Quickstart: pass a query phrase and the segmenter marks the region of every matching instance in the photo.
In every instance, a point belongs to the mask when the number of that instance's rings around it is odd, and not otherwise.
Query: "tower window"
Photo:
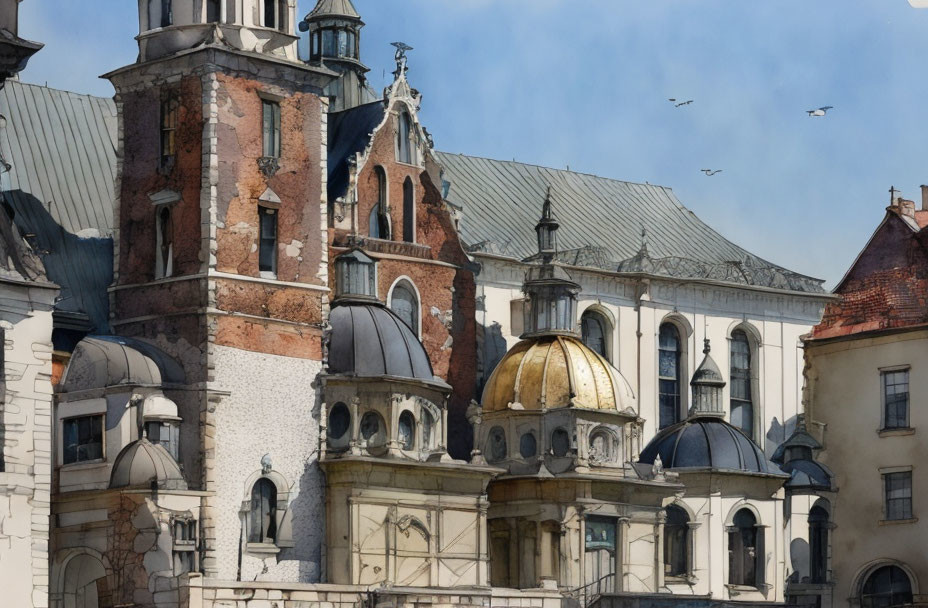
[[[155,279],[160,279],[172,276],[173,270],[173,231],[172,212],[171,207],[167,205],[163,205],[156,210],[156,252]]]
[[[412,330],[414,334],[418,335],[419,321],[419,303],[415,292],[411,284],[407,281],[403,280],[396,285],[393,289],[390,300],[390,309]]]
[[[587,311],[582,315],[581,322],[581,331],[584,344],[592,350],[607,359],[607,340],[606,321],[601,315],[593,311]]]
[[[103,415],[93,415],[67,419],[63,421],[63,464],[69,464],[103,459]]]
[[[322,56],[333,57],[336,53],[336,34],[335,30],[330,29],[322,30]]]
[[[262,125],[263,137],[263,156],[268,157],[279,158],[281,149],[280,142],[280,127],[281,123],[280,106],[277,102],[262,100],[262,111],[263,121]]]
[[[404,111],[399,114],[398,119],[399,123],[397,131],[397,158],[399,162],[410,164],[414,164],[415,157],[412,144],[412,133],[413,129],[412,120],[408,112]]]
[[[763,529],[758,527],[755,516],[748,509],[741,509],[734,515],[733,526],[729,528],[728,537],[729,567],[729,584],[756,587],[760,587],[763,582]]]
[[[149,441],[154,444],[161,444],[175,460],[179,460],[179,427],[177,423],[173,421],[156,420],[146,422],[146,435]]]
[[[390,231],[390,226],[388,214],[387,195],[387,180],[385,170],[379,165],[374,168],[374,174],[377,186],[377,202],[371,212],[369,219],[369,233],[371,237],[389,240],[391,238]]]
[[[673,505],[666,507],[666,518],[664,530],[664,570],[666,576],[675,577],[683,577],[689,575],[688,562],[688,556],[690,540],[689,517],[685,510],[678,506]]]
[[[161,123],[160,152],[160,161],[162,167],[168,167],[174,160],[176,153],[176,133],[178,120],[179,102],[177,95],[173,91],[166,94],[161,103],[160,112]]]
[[[411,178],[407,177],[403,185],[403,240],[410,243],[415,242],[415,210],[414,189]]]
[[[287,5],[287,0],[264,0],[264,18],[263,23],[264,27],[286,31],[287,27],[286,21],[288,8]]]
[[[218,23],[221,19],[221,0],[206,0],[206,23]]]
[[[416,424],[413,415],[409,411],[405,411],[399,416],[398,427],[397,440],[403,450],[413,450],[415,445],[415,432]]]
[[[259,478],[253,487],[251,494],[251,505],[249,521],[248,542],[253,543],[275,543],[277,528],[277,489],[273,482],[266,478]]]
[[[259,207],[259,271],[264,275],[276,278],[277,268],[278,215],[276,209],[265,207]]]
[[[681,344],[679,332],[673,324],[665,323],[660,326],[659,337],[659,422],[661,429],[679,422],[680,414],[681,360]]]
[[[195,571],[196,569],[196,550],[197,524],[195,520],[189,519],[175,519],[173,522],[173,542],[174,574],[177,575]]]
[[[810,582],[817,584],[825,583],[827,570],[828,532],[828,512],[820,506],[816,506],[811,509],[808,517],[810,546]]]
[[[882,372],[883,396],[884,405],[883,428],[890,429],[907,428],[909,424],[909,370],[886,371]]]
[[[161,0],[160,27],[167,27],[173,24],[172,0]]]
[[[751,390],[752,374],[751,347],[745,332],[741,330],[737,330],[731,333],[730,350],[730,393],[731,425],[741,429],[748,437],[753,437],[754,417],[754,409]]]

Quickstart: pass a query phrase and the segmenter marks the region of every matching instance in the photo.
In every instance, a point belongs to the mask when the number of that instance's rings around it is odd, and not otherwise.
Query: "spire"
[[[553,217],[551,191],[549,186],[543,205],[541,217],[535,228],[538,239],[538,249],[541,263],[531,268],[522,287],[527,299],[523,337],[549,335],[578,335],[575,321],[577,298],[580,287],[555,260],[557,249],[556,233],[560,225]]]
[[[307,15],[306,20],[317,19],[324,17],[332,18],[337,17],[360,20],[360,16],[353,4],[351,0],[319,0],[313,10]]]
[[[710,355],[711,349],[710,341],[707,337],[704,341],[704,359],[693,375],[691,382],[693,401],[693,405],[690,412],[691,417],[703,417],[708,416],[721,417],[725,414],[722,407],[722,390],[726,384],[717,365]]]

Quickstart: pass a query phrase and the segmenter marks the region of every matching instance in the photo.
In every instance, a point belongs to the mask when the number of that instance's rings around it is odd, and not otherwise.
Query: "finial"
[[[648,237],[647,230],[643,224],[641,224],[641,236],[640,251],[646,253],[648,249]]]
[[[710,343],[710,339],[705,337],[704,342],[704,351],[703,349],[704,354],[708,355],[710,352],[711,348]]]
[[[895,199],[895,194],[900,192],[902,191],[896,190],[893,185],[889,190],[890,196],[890,206],[894,205]]]
[[[406,52],[414,49],[412,47],[403,42],[394,42],[390,44],[397,49],[395,53],[395,58],[397,65],[397,70],[392,74],[397,78],[404,76],[408,69],[407,66],[407,61]]]
[[[551,188],[549,184],[546,189],[546,195],[545,200],[543,206],[543,213],[542,215],[543,219],[551,219]]]

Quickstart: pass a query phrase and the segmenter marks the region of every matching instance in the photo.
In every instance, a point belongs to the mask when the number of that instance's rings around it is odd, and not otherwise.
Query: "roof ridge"
[[[15,79],[11,79],[6,81],[6,86],[11,84],[25,86],[58,92],[65,93],[72,95],[111,102],[113,101],[113,97],[105,97],[97,95],[75,91],[68,89],[64,89],[36,83],[27,82]]]

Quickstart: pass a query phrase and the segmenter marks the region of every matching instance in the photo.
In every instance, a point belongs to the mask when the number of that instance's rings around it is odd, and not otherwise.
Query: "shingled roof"
[[[64,318],[97,333],[108,333],[108,287],[112,280],[113,245],[111,236],[115,195],[116,108],[112,100],[9,80],[0,92],[0,112],[8,118],[5,128],[0,129],[0,155],[11,167],[2,177],[2,198],[12,211],[16,227],[27,239],[44,264],[48,279],[61,286],[60,298],[56,306],[56,322]]]
[[[799,274],[771,263],[734,244],[703,222],[680,202],[669,187],[629,182],[515,162],[494,160],[436,151],[435,156],[444,168],[445,199],[463,209],[460,227],[463,240],[470,251],[499,255],[519,260],[530,259],[538,250],[533,229],[548,187],[562,228],[559,232],[560,260],[565,263],[625,273],[638,273],[679,278],[701,279],[811,293],[824,293],[822,281]]]

